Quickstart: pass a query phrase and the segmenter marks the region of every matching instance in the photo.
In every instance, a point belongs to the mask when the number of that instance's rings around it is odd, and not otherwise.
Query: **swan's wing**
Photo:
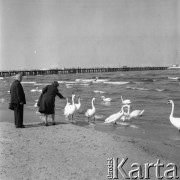
[[[115,121],[119,119],[123,114],[121,111],[121,113],[117,112],[119,113],[116,113],[112,115],[111,115],[107,118],[105,119],[105,123],[110,123]]]
[[[125,113],[119,118],[124,121],[126,120],[129,120],[130,119],[130,115],[128,113]]]
[[[131,117],[135,117],[140,115],[145,111],[143,110],[135,110],[131,112],[130,115]]]
[[[91,112],[91,109],[89,109],[85,112],[85,116],[89,116]]]
[[[75,106],[72,105],[68,105],[64,110],[64,115],[68,115],[72,114],[75,110],[76,109]]]
[[[141,116],[144,112],[144,109],[143,109],[140,114]]]

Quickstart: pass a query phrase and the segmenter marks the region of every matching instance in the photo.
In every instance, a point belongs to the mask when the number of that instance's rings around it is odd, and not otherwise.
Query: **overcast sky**
[[[164,66],[179,63],[180,53],[180,35],[178,22],[180,19],[180,1],[176,0],[0,0],[0,70],[33,69],[73,67],[109,67],[125,66]]]

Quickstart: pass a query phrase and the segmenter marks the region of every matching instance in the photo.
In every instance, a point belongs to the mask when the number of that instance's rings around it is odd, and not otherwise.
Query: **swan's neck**
[[[124,107],[127,107],[128,109],[128,114],[130,114],[130,106],[128,105],[123,105],[121,109],[121,112],[122,110],[124,114]]]
[[[126,106],[128,107],[128,114],[130,114],[130,106]]]
[[[121,99],[123,103],[123,99],[121,95]]]
[[[95,109],[94,102],[94,100],[92,100],[92,109]]]
[[[75,96],[73,96],[72,99],[72,103],[74,106],[74,100]]]
[[[79,97],[78,102],[80,105],[80,99]]]
[[[174,111],[174,103],[172,101],[172,107],[170,115],[170,117],[173,117]]]

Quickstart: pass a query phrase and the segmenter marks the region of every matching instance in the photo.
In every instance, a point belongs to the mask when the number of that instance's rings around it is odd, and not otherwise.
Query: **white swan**
[[[125,107],[129,108],[128,109],[128,111],[129,112],[125,113],[124,114],[120,119],[124,121],[127,120],[129,120],[133,118],[136,118],[144,113],[144,109],[142,110],[132,110],[134,111],[130,112],[130,105],[126,105],[128,104],[124,105],[123,109]]]
[[[103,96],[100,97],[102,98],[104,102],[109,102],[113,99],[109,98],[106,98]]]
[[[105,119],[104,123],[112,123],[116,124],[116,122],[119,118],[123,116],[124,112],[124,106],[126,105],[124,105],[120,108],[122,109],[118,112],[109,116],[109,117]]]
[[[173,126],[175,126],[179,131],[180,133],[180,118],[179,117],[175,117],[173,116],[174,112],[174,104],[173,100],[170,100],[167,102],[172,104],[172,107],[171,112],[169,117],[170,121],[171,122]]]
[[[69,105],[71,104],[68,102],[68,98],[66,98],[66,102],[67,101],[65,108],[64,106],[64,112],[67,110],[65,110],[68,106]]]
[[[123,100],[122,96],[121,95],[122,104],[130,104],[132,102],[128,99]]]
[[[64,114],[66,118],[67,116],[68,120],[70,115],[72,118],[71,118],[73,122],[73,116],[76,110],[76,107],[74,102],[75,94],[72,94],[72,104],[69,103],[67,98],[67,103],[64,109]]]
[[[35,102],[34,107],[38,107],[37,104],[37,102]]]
[[[77,113],[78,112],[81,106],[80,97],[78,95],[78,102],[79,103],[75,104],[76,108]]]
[[[89,122],[89,118],[94,116],[94,121],[95,121],[95,118],[94,114],[95,116],[96,109],[94,105],[95,98],[92,98],[92,109],[88,109],[85,113],[85,115],[88,119]]]
[[[38,87],[36,87],[36,89],[29,90],[32,92],[37,92],[38,91]]]
[[[36,89],[29,90],[32,92],[42,92],[42,88],[41,90],[39,89],[38,88],[37,86]]]

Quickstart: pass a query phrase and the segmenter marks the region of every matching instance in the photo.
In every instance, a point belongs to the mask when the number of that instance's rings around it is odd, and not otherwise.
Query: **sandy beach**
[[[173,168],[166,168],[166,165],[172,161],[168,159],[159,152],[152,149],[150,147],[146,146],[134,139],[129,137],[113,135],[108,133],[98,131],[91,128],[85,128],[67,122],[63,120],[57,121],[56,125],[47,127],[40,123],[24,123],[27,128],[17,129],[15,128],[13,122],[13,113],[8,110],[1,108],[1,119],[7,119],[7,122],[0,122],[0,180],[21,179],[59,179],[71,179],[86,180],[91,179],[104,180],[109,178],[107,176],[108,172],[107,159],[110,158],[119,159],[119,164],[123,158],[128,158],[126,163],[122,166],[127,174],[133,169],[137,169],[137,167],[132,168],[132,163],[138,163],[142,168],[143,176],[145,172],[144,163],[157,163],[157,159],[160,159],[160,163],[163,163],[164,165],[160,172],[163,177],[165,170]],[[149,175],[150,179],[156,179],[155,168],[150,168]],[[34,112],[25,110],[25,118],[29,118],[29,120],[34,117]],[[119,171],[118,173],[118,179],[125,179]],[[138,175],[137,170],[134,176]],[[168,174],[173,176],[173,173]]]

